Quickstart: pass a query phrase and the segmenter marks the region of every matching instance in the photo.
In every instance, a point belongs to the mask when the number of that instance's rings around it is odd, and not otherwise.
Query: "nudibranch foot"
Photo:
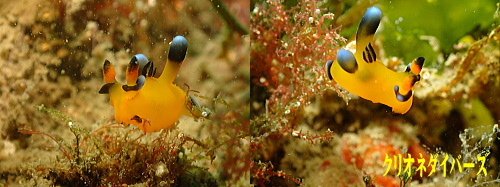
[[[136,115],[130,119],[133,120],[139,123],[142,123],[143,122],[142,118]]]
[[[142,118],[136,115],[137,116],[132,117],[131,120],[135,121],[140,124],[142,128],[140,128],[143,132],[144,133],[148,132],[147,131],[147,128],[151,126],[151,122],[150,120],[146,118]]]
[[[390,107],[394,113],[404,114],[410,109],[413,101],[413,85],[421,79],[420,74],[425,58],[421,57],[414,60],[409,64],[404,72],[396,72],[388,68],[378,60],[373,44],[374,36],[382,18],[382,13],[380,9],[376,7],[368,8],[359,25],[356,36],[356,41],[346,45],[349,50],[341,49],[337,52],[336,61],[328,60],[325,65],[328,78],[335,81],[335,82],[351,93],[357,95],[374,103],[381,103]],[[351,46],[356,45],[354,50]]]

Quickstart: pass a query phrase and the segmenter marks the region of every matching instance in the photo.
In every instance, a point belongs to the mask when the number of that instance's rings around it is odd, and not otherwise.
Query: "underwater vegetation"
[[[432,67],[442,66],[442,63],[437,63],[439,59],[456,52],[454,45],[461,43],[468,43],[483,38],[493,27],[493,25],[498,24],[498,19],[494,16],[498,1],[493,0],[479,1],[461,1],[442,0],[438,1],[416,1],[411,3],[407,3],[399,1],[380,1],[380,6],[385,10],[386,14],[387,22],[392,24],[386,24],[383,31],[380,33],[385,50],[388,56],[396,56],[406,61],[412,60],[415,57],[411,55],[426,54],[428,61],[432,63],[427,66]],[[413,11],[406,11],[411,9],[424,11],[425,9],[426,14],[420,14]],[[404,43],[407,45],[400,45]]]
[[[252,154],[251,173],[251,183],[258,186],[288,186],[301,184],[307,186],[329,186],[343,184],[374,186],[439,185],[498,185],[500,168],[498,166],[500,142],[499,135],[500,106],[499,91],[500,48],[499,3],[487,1],[458,3],[445,1],[419,1],[415,2],[369,1],[299,1],[257,1],[252,3],[251,36],[252,45],[251,56],[251,141],[250,150]],[[360,94],[358,92],[377,92],[377,87],[350,93],[350,87],[361,86],[330,82],[329,73],[323,69],[328,60],[338,60],[339,56],[348,64],[354,59],[358,62],[365,59],[353,51],[355,58],[342,51],[355,37],[358,24],[368,7],[378,7],[383,13],[371,47],[366,53],[376,57],[389,71],[404,72],[409,62],[419,56],[425,57],[425,65],[415,73],[421,79],[413,88],[413,106],[403,115],[393,116],[390,108]],[[409,161],[398,165],[393,157]],[[396,167],[388,169],[389,161]],[[391,91],[394,95],[394,84],[390,84]],[[366,71],[380,70],[375,67]]]
[[[56,120],[61,120],[68,124],[68,128],[75,136],[74,143],[56,139],[48,133],[33,130],[26,127],[21,127],[20,133],[35,135],[43,135],[54,141],[54,148],[61,152],[62,157],[57,159],[51,166],[44,164],[31,163],[25,168],[20,169],[22,173],[30,173],[38,178],[46,178],[56,185],[97,186],[105,185],[138,184],[144,184],[158,186],[188,186],[192,185],[209,186],[217,186],[217,180],[204,168],[193,165],[194,159],[188,157],[186,151],[185,144],[193,143],[188,147],[192,150],[194,146],[200,146],[205,148],[208,157],[214,157],[213,152],[209,152],[207,146],[192,138],[184,136],[175,130],[164,131],[156,138],[146,140],[139,136],[132,138],[135,134],[132,132],[114,124],[109,125],[91,132],[84,130],[70,118],[57,111],[49,109],[42,105],[36,107],[41,111],[47,112]],[[36,181],[34,185],[42,185]],[[120,133],[116,133],[117,129]]]
[[[0,125],[0,185],[43,186],[120,186],[127,185],[150,186],[240,186],[248,183],[250,163],[248,130],[249,126],[249,53],[250,41],[248,36],[249,16],[248,5],[243,1],[179,1],[175,0],[159,1],[22,1],[0,2],[0,35],[3,39],[0,45],[0,94],[2,98],[0,119],[4,120]],[[153,89],[147,89],[154,79],[150,76],[143,78],[126,73],[130,60],[136,54],[144,54],[153,64],[156,71],[156,75],[168,75],[168,88],[174,87],[185,94],[176,95],[183,98],[180,107],[163,109],[175,112],[185,107],[194,116],[208,112],[210,119],[177,117],[152,133],[145,133],[136,125],[122,125],[114,116],[114,109],[109,98],[98,93],[103,84],[113,82],[128,82],[126,90],[145,89],[152,93],[163,92]],[[182,52],[182,68],[175,70],[163,67],[171,65],[166,59],[180,61],[169,55],[171,41],[180,34],[189,42],[189,47]],[[149,115],[161,113],[149,104],[142,105],[136,102],[131,110],[147,111],[135,120],[148,121]],[[103,63],[107,60],[113,63],[114,74],[102,74]],[[204,111],[196,111],[198,104]],[[113,96],[120,92],[109,91]],[[225,16],[218,14],[225,9]],[[158,124],[152,120],[151,125]]]

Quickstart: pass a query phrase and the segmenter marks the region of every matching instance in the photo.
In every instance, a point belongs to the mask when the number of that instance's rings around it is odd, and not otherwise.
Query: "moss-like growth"
[[[217,180],[206,169],[193,165],[194,157],[186,155],[185,147],[194,147],[201,148],[201,152],[196,154],[204,153],[209,158],[211,157],[206,145],[195,139],[184,136],[174,129],[162,131],[156,138],[146,135],[140,135],[135,138],[130,138],[138,135],[136,130],[125,130],[114,124],[102,128],[92,132],[79,128],[72,119],[58,111],[39,105],[37,108],[48,113],[56,120],[63,120],[75,136],[75,141],[69,144],[67,140],[59,140],[46,133],[29,129],[19,130],[25,134],[40,134],[48,137],[53,140],[63,157],[53,161],[53,164],[27,164],[25,170],[32,171],[45,178],[54,185],[100,186],[107,185],[135,184],[142,183],[155,186],[185,185],[192,186],[217,186]]]

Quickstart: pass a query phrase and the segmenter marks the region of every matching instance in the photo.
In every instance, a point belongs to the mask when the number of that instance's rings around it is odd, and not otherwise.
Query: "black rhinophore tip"
[[[175,62],[182,62],[185,58],[188,46],[188,43],[186,39],[182,36],[176,36],[172,41],[168,55],[168,59]]]
[[[106,71],[109,70],[111,64],[109,60],[106,59],[104,65],[103,63],[103,68],[104,72],[108,72]]]
[[[382,17],[382,13],[380,9],[377,7],[371,7],[369,8],[368,8],[363,17],[359,25],[357,33],[357,37],[359,40],[359,35],[365,36],[374,34],[376,31],[379,25],[380,21]]]
[[[129,63],[128,68],[128,72],[130,72],[134,71],[139,68],[140,68],[139,62],[137,58],[135,57],[137,56],[133,56],[130,62]],[[140,71],[139,73],[141,73]]]
[[[136,65],[138,65],[138,61],[136,56],[133,56],[130,61],[129,64]]]
[[[416,64],[420,67],[422,67],[424,63],[425,59],[425,57],[418,57],[416,60]]]

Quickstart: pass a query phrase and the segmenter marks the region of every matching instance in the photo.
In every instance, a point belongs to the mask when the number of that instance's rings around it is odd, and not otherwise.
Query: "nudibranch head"
[[[367,10],[360,23],[357,31],[355,44],[356,46],[355,50],[341,49],[337,52],[336,61],[328,60],[325,66],[329,78],[334,80],[341,86],[351,93],[376,103],[381,103],[391,107],[394,113],[404,114],[410,109],[413,101],[413,85],[420,80],[420,74],[425,58],[419,57],[409,64],[404,72],[395,72],[389,69],[378,60],[377,55],[373,47],[373,43],[374,35],[380,23],[382,17],[382,13],[380,9],[376,7],[370,7]]]
[[[193,117],[200,117],[196,115],[201,112],[201,108],[194,99],[173,83],[180,67],[185,58],[187,52],[188,44],[187,40],[181,36],[176,36],[172,42],[170,48],[167,61],[161,75],[157,75],[154,63],[148,60],[144,54],[138,54],[133,56],[126,70],[126,84],[122,84],[116,81],[115,77],[116,73],[112,64],[106,59],[103,67],[104,79],[106,83],[99,91],[100,94],[110,94],[110,104],[114,107],[116,122],[123,124],[132,124],[138,126],[144,133],[149,132],[156,132],[162,129],[169,128],[175,124],[181,115]]]

